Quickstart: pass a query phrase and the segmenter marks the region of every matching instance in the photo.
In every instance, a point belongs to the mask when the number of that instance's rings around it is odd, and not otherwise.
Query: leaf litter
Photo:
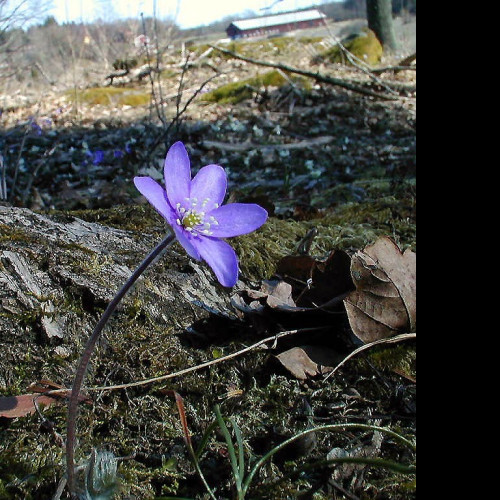
[[[381,237],[373,244],[357,252],[351,257],[344,251],[332,251],[326,260],[319,261],[307,255],[284,256],[277,265],[277,274],[283,279],[263,282],[259,290],[245,289],[233,298],[233,303],[239,311],[252,317],[260,316],[260,328],[270,328],[273,321],[285,326],[304,323],[325,330],[316,340],[320,345],[306,346],[298,345],[277,354],[277,359],[293,375],[302,380],[315,376],[329,374],[342,360],[342,352],[356,345],[356,340],[347,335],[344,343],[336,344],[336,350],[331,348],[331,340],[327,337],[338,336],[337,322],[332,322],[332,316],[345,312],[354,336],[364,344],[380,343],[388,337],[416,332],[416,254],[408,248],[403,254],[391,238]]]

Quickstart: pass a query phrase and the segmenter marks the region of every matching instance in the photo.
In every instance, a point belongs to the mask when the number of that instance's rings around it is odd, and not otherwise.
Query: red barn
[[[256,36],[269,36],[300,29],[305,29],[325,25],[326,15],[316,9],[309,10],[282,14],[243,20],[233,22],[226,30],[228,37],[232,39],[237,39]]]

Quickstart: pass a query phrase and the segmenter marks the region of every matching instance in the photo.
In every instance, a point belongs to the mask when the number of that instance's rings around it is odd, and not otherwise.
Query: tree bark
[[[392,17],[392,0],[367,0],[367,12],[368,26],[376,35],[386,50],[390,52],[395,52],[398,47]]]
[[[77,359],[99,316],[140,262],[158,243],[164,236],[160,231],[150,234],[113,228],[65,215],[41,215],[26,209],[0,206],[0,353],[0,390],[19,384],[23,388],[40,378],[48,378],[67,385],[73,379],[73,369],[66,365],[62,373],[58,373],[61,366],[57,359],[63,359],[72,365]],[[218,286],[210,270],[200,263],[192,261],[175,245],[156,262],[154,268],[143,276],[130,294],[122,303],[107,332],[110,338],[126,337],[133,328],[130,315],[147,319],[148,327],[152,332],[179,331],[208,315],[207,310],[226,317],[231,316],[230,294]],[[36,363],[25,363],[26,345],[43,358],[45,367],[42,373]],[[26,368],[21,381],[15,369],[21,365]],[[179,347],[177,338],[173,337],[169,342],[170,348]]]

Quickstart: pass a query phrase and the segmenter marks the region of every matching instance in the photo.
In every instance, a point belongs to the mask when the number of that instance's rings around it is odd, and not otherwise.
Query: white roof
[[[282,14],[256,18],[251,19],[234,21],[232,24],[243,31],[248,30],[268,27],[305,21],[310,21],[320,19],[325,19],[327,16],[316,9],[304,11]]]

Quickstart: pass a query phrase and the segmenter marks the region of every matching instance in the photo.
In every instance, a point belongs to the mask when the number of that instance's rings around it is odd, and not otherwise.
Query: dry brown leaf
[[[333,250],[325,261],[319,261],[309,256],[304,255],[284,257],[278,264],[277,269],[278,274],[292,280],[296,288],[295,292],[297,304],[300,308],[316,308],[331,305],[331,301],[343,296],[355,289],[350,274],[350,266],[351,260],[348,254],[341,250]]]
[[[36,410],[36,406],[43,406],[48,407],[57,402],[57,399],[51,397],[38,394],[27,394],[22,396],[4,397],[0,397],[0,417],[9,418],[19,418],[34,413]]]
[[[365,343],[369,343],[404,332],[416,332],[416,254],[409,249],[403,253],[391,238],[383,237],[353,256],[351,264],[351,274],[357,289],[344,300],[352,331]]]
[[[292,287],[284,281],[268,281],[264,280],[259,291],[249,289],[246,291],[249,298],[258,301],[263,299],[267,305],[273,309],[281,307],[288,307],[295,308],[295,303],[292,297]]]
[[[308,255],[290,255],[282,258],[277,265],[277,274],[286,278],[290,277],[295,280],[305,283],[312,277],[313,270],[317,263],[316,259]]]
[[[339,355],[334,351],[330,349],[318,346],[304,346],[293,348],[276,356],[283,366],[293,374],[297,378],[305,381],[308,377],[312,377],[329,373],[337,363],[339,359]]]
[[[35,412],[37,408],[48,407],[56,403],[65,403],[67,399],[71,394],[71,390],[67,389],[60,385],[45,379],[34,383],[27,389],[34,392],[18,396],[0,397],[0,418],[17,418],[26,416]],[[89,403],[90,401],[87,395],[81,394],[78,401]]]

